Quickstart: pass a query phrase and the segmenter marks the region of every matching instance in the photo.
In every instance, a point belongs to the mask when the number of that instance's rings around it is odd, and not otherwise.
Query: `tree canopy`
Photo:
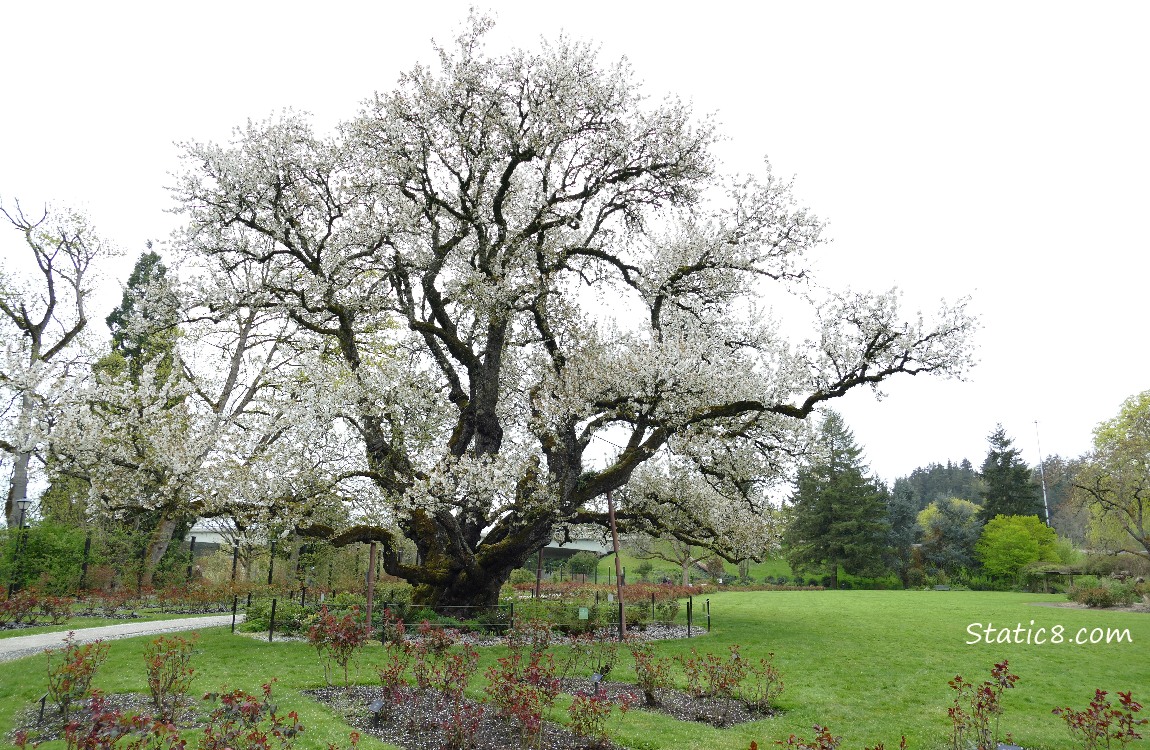
[[[896,291],[875,295],[826,291],[811,280],[806,256],[820,244],[824,226],[767,167],[758,177],[718,175],[711,149],[718,136],[712,123],[672,96],[657,102],[645,97],[626,62],[602,65],[593,46],[562,37],[537,49],[490,55],[483,45],[490,21],[473,17],[452,44],[438,48],[438,64],[415,66],[391,92],[378,93],[332,136],[316,134],[305,117],[290,113],[240,129],[231,144],[189,143],[184,148],[185,167],[174,188],[186,223],[178,249],[231,279],[248,310],[288,321],[278,345],[303,362],[284,394],[337,439],[317,449],[307,471],[313,492],[347,498],[362,525],[337,529],[297,514],[303,527],[342,543],[372,539],[382,544],[386,572],[410,580],[423,603],[489,603],[511,571],[559,532],[606,521],[601,496],[624,487],[619,520],[626,527],[671,534],[739,560],[762,541],[747,537],[767,508],[763,487],[788,477],[809,413],[826,401],[901,373],[961,376],[970,361],[972,322],[962,304],[903,320]],[[769,312],[772,294],[807,302],[815,329],[802,341],[789,341]],[[681,496],[662,491],[662,478],[684,470],[693,475],[696,490]],[[414,541],[422,565],[400,560],[401,536]]]
[[[1013,441],[1008,437],[1000,424],[988,437],[989,450],[981,468],[981,477],[983,481],[981,519],[984,523],[998,515],[1034,515],[1045,521],[1045,513],[1040,488],[1033,480],[1030,469],[1020,458],[1020,451],[1013,447]]]
[[[1121,544],[1142,557],[1150,560],[1150,390],[1128,397],[1122,405],[1117,416],[1098,425],[1094,432],[1094,449],[1074,480],[1080,498],[1092,511],[1098,525],[1110,525],[1117,530]]]
[[[995,576],[1016,577],[1027,564],[1042,561],[1058,561],[1056,548],[1057,536],[1053,529],[1047,526],[1037,516],[1006,516],[998,515],[984,525],[981,536],[975,546],[976,554],[986,572]]]
[[[867,476],[861,459],[862,449],[856,445],[853,435],[837,412],[828,411],[821,424],[814,458],[800,468],[790,503],[786,528],[783,535],[784,552],[791,567],[796,573],[814,569],[828,571],[836,588],[839,565],[848,573],[859,575],[876,575],[883,572],[890,528],[888,521],[887,492],[877,481]]]

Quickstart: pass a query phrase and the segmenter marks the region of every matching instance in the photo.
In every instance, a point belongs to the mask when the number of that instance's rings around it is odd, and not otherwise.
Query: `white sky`
[[[905,378],[889,382],[882,403],[861,392],[837,404],[867,452],[872,468],[888,481],[928,462],[984,458],[986,436],[1000,421],[1032,464],[1036,459],[1035,420],[1039,421],[1043,452],[1076,455],[1089,448],[1093,425],[1115,414],[1123,398],[1150,387],[1141,290],[1149,268],[1147,233],[1150,180],[1150,3],[705,2],[682,5],[594,0],[543,2],[492,2],[498,21],[491,49],[527,46],[561,31],[601,43],[605,62],[626,55],[653,97],[672,92],[693,101],[699,113],[715,112],[728,139],[719,150],[727,169],[751,171],[768,155],[779,175],[795,175],[798,198],[830,222],[831,243],[820,255],[821,279],[859,289],[903,288],[908,313],[969,294],[982,322],[978,364],[967,383]],[[467,13],[468,2],[324,2],[72,3],[43,1],[8,4],[0,37],[0,66],[5,78],[0,115],[0,198],[80,204],[127,253],[114,277],[122,282],[147,239],[163,239],[174,225],[165,186],[177,164],[176,140],[226,140],[233,127],[289,107],[312,112],[322,128],[354,114],[362,98],[392,87],[400,71],[433,59],[430,37],[446,42]]]

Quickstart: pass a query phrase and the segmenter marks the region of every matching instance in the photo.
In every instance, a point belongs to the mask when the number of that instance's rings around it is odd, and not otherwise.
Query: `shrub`
[[[0,604],[0,625],[11,623],[18,625],[26,623],[32,625],[37,622],[40,612],[40,598],[36,591],[31,589],[25,589],[16,592],[10,597]]]
[[[330,669],[332,661],[343,669],[346,686],[350,684],[348,669],[349,663],[354,659],[355,653],[367,643],[370,633],[369,629],[363,621],[358,607],[353,607],[349,613],[341,617],[329,613],[325,605],[321,610],[315,622],[308,630],[307,638],[321,656],[327,656],[324,663],[325,679],[331,685]]]
[[[631,644],[630,648],[634,663],[634,670],[636,674],[636,683],[644,693],[644,697],[648,705],[657,705],[656,690],[668,687],[670,683],[670,669],[671,661],[667,658],[655,658],[652,645],[647,642],[637,642]]]
[[[151,641],[145,649],[144,656],[147,667],[149,692],[159,717],[164,722],[173,722],[180,705],[187,694],[194,674],[194,668],[189,664],[193,646],[198,638],[197,633],[190,641],[180,637],[169,637],[161,636]]]
[[[119,710],[107,706],[102,694],[96,690],[87,704],[85,721],[70,721],[63,729],[68,750],[108,750],[121,744],[121,740],[128,739],[123,745],[124,750],[183,750],[187,743],[180,738],[178,730],[173,724],[142,715],[124,716]]]
[[[299,605],[298,601],[288,598],[278,598],[276,602],[275,623],[275,631],[289,635],[298,635],[305,632],[315,612],[312,608]],[[247,614],[243,627],[244,631],[266,631],[270,629],[272,599],[256,599],[247,610]]]
[[[832,736],[828,728],[815,724],[813,728],[815,734],[814,738],[810,740],[798,737],[792,733],[787,740],[776,741],[778,745],[799,750],[837,750],[842,740],[842,736]],[[757,750],[756,744],[752,743],[753,750]]]
[[[617,702],[613,701],[602,692],[597,681],[594,691],[582,691],[575,694],[568,710],[571,730],[578,736],[586,740],[586,747],[593,748],[605,747],[608,743],[605,728],[615,706],[618,705],[621,714],[625,714],[631,705],[632,699],[628,693],[621,694]]]
[[[1076,711],[1070,707],[1056,708],[1051,713],[1061,716],[1066,723],[1071,736],[1082,741],[1084,750],[1097,750],[1104,747],[1109,748],[1111,739],[1117,739],[1124,748],[1128,742],[1142,738],[1133,728],[1148,724],[1148,719],[1135,719],[1134,715],[1143,707],[1132,699],[1132,692],[1118,693],[1120,706],[1115,708],[1107,698],[1107,691],[1096,690],[1094,699],[1084,711]]]
[[[70,631],[64,639],[63,649],[49,649],[45,651],[48,661],[48,695],[59,709],[66,724],[69,720],[71,705],[87,696],[97,669],[107,658],[109,646],[101,640],[82,645],[75,643],[75,633]],[[57,664],[53,659],[54,654],[61,654],[61,659]]]
[[[542,730],[544,716],[551,708],[560,690],[560,682],[555,676],[555,665],[551,655],[532,651],[525,660],[521,651],[515,650],[508,656],[499,659],[497,665],[488,668],[485,692],[502,717],[518,726],[521,747],[527,747],[538,739]]]
[[[977,686],[958,675],[948,683],[956,692],[953,705],[947,710],[952,722],[952,750],[965,750],[971,739],[977,750],[995,750],[999,742],[999,722],[1002,712],[1001,698],[1004,691],[1012,688],[1019,677],[1009,672],[1008,660],[994,664],[991,670],[991,679]],[[1010,742],[1010,734],[1005,737]],[[993,731],[990,725],[993,718]]]
[[[1073,601],[1094,608],[1105,608],[1115,606],[1126,606],[1132,603],[1137,597],[1134,587],[1118,583],[1101,581],[1095,585],[1075,585],[1069,589],[1067,595]]]
[[[265,683],[262,689],[262,697],[248,694],[241,690],[229,692],[214,692],[205,694],[204,699],[218,704],[210,713],[199,744],[199,750],[290,750],[304,727],[299,723],[297,713],[293,711],[284,716],[277,712],[277,706],[271,701],[272,683]],[[352,745],[356,744],[358,737],[353,735]]]

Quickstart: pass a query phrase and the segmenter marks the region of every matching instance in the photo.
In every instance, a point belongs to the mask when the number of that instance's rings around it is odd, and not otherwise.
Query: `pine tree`
[[[1000,423],[988,438],[990,449],[982,465],[981,475],[984,485],[982,492],[983,506],[979,517],[985,523],[998,515],[1017,516],[1035,515],[1045,522],[1045,516],[1040,489],[1032,480],[1030,469],[1020,457]]]
[[[878,575],[885,569],[883,560],[889,530],[885,488],[866,474],[867,468],[862,462],[862,451],[840,415],[828,411],[820,429],[818,457],[800,469],[790,503],[790,517],[783,539],[785,555],[793,570],[800,572],[812,569],[827,570],[833,587],[838,588],[838,567],[853,575]]]

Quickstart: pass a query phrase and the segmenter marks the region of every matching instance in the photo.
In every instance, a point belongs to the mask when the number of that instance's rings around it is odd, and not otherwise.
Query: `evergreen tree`
[[[1040,488],[1033,482],[1030,469],[1021,459],[1000,423],[988,438],[990,449],[982,465],[981,476],[984,486],[981,493],[983,501],[980,518],[984,524],[998,515],[1015,516],[1035,515],[1045,522],[1045,516]]]
[[[918,533],[917,514],[919,509],[915,500],[912,486],[906,478],[896,480],[887,502],[888,521],[890,528],[887,540],[887,566],[898,575],[904,586],[909,585],[909,572],[913,565],[913,547]]]
[[[867,468],[862,462],[862,449],[855,444],[854,437],[839,414],[828,411],[821,425],[817,457],[800,469],[790,502],[788,526],[783,536],[784,554],[795,573],[813,569],[826,570],[837,589],[839,566],[852,575],[878,575],[884,571],[883,559],[889,530],[885,488],[866,474]]]
[[[96,365],[96,371],[116,378],[126,373],[132,382],[137,383],[145,367],[154,362],[157,376],[164,379],[170,376],[178,329],[179,301],[167,276],[167,270],[160,255],[152,250],[149,242],[149,249],[140,255],[126,284],[120,305],[105,319],[112,334],[111,353],[102,358]]]
[[[954,574],[976,568],[975,547],[980,537],[983,525],[979,518],[979,506],[967,500],[954,498],[935,502],[919,514],[918,523],[923,533],[922,553],[929,573],[934,576],[939,573]]]

